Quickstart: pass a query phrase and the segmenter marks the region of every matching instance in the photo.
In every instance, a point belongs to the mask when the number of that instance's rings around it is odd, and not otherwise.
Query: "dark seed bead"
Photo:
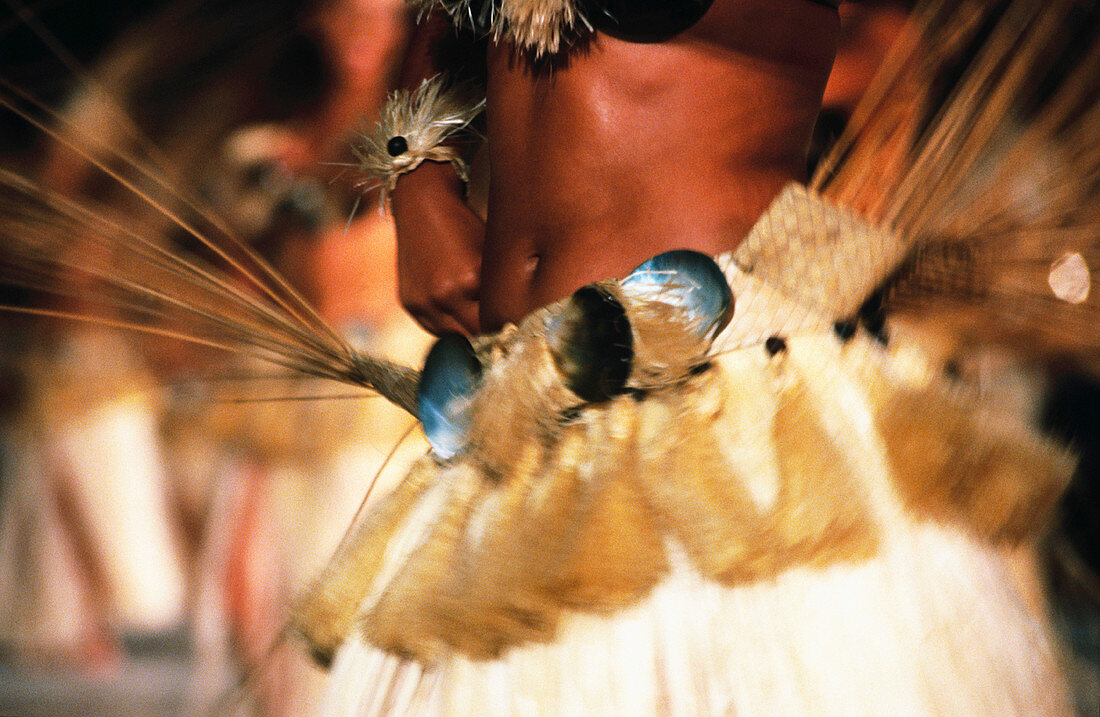
[[[392,157],[396,157],[401,155],[408,151],[409,148],[408,143],[405,137],[399,135],[391,138],[388,140],[386,147],[388,154]]]
[[[779,353],[787,350],[787,343],[783,338],[776,336],[770,336],[765,342],[765,348],[770,355],[774,356]]]
[[[688,371],[688,375],[693,376],[698,376],[710,370],[713,366],[713,361],[705,361],[703,363],[690,367]]]
[[[584,407],[571,407],[566,409],[560,414],[559,423],[564,425],[576,421],[581,415],[581,409]]]
[[[314,647],[309,650],[311,656],[316,664],[321,668],[327,670],[331,667],[334,655],[332,650],[316,647]]]
[[[863,324],[867,332],[877,337],[878,336],[885,333],[885,316],[882,314],[873,314],[863,318]]]
[[[847,319],[838,321],[834,325],[834,330],[836,334],[842,341],[847,342],[856,334],[858,323],[854,320]]]
[[[867,332],[884,344],[886,335],[885,329],[886,317],[883,291],[875,291],[864,303],[859,310],[859,316]]]

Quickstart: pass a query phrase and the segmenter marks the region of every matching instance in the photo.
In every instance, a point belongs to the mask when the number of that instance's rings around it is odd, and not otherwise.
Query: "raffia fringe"
[[[364,639],[380,649],[427,663],[445,664],[457,654],[476,661],[501,659],[525,642],[557,643],[575,614],[610,615],[635,608],[666,583],[681,556],[702,579],[732,590],[880,561],[911,547],[909,536],[931,524],[953,531],[960,544],[991,551],[1026,542],[1042,532],[1074,469],[1075,459],[1014,413],[984,404],[958,386],[906,368],[864,331],[844,338],[833,328],[833,319],[847,315],[894,262],[863,262],[855,276],[834,278],[797,268],[848,255],[851,240],[881,242],[899,256],[904,247],[794,186],[772,204],[735,256],[722,257],[738,303],[725,335],[709,348],[675,304],[626,292],[616,279],[600,283],[628,312],[635,356],[626,394],[584,404],[565,385],[551,351],[547,330],[569,299],[534,312],[518,324],[478,342],[484,368],[472,404],[467,448],[451,461],[423,458],[397,489],[371,510],[296,616],[296,627],[317,654],[330,655],[357,624]],[[785,265],[820,282],[820,294],[796,283]],[[767,336],[782,338],[780,349],[768,348]]]

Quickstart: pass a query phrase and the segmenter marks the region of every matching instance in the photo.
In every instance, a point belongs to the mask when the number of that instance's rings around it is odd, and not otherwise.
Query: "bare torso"
[[[466,204],[460,182],[450,165],[427,162],[401,178],[392,195],[398,238],[399,296],[407,310],[432,333],[492,331],[597,279],[620,276],[655,254],[678,247],[717,253],[734,248],[784,183],[803,178],[809,141],[837,45],[840,16],[830,0],[715,0],[697,24],[664,41],[641,45],[598,33],[579,41],[551,63],[535,64],[506,44],[492,45],[488,54],[488,123],[490,170],[488,215],[485,223]],[[444,18],[426,21],[415,35],[402,80],[410,88],[439,71],[428,48],[450,30]]]
[[[488,99],[491,177],[486,237],[482,252],[480,304],[482,330],[492,330],[595,279],[622,275],[644,260],[670,248],[691,248],[714,254],[734,247],[785,182],[803,177],[806,149],[834,53],[839,24],[836,10],[804,0],[717,0],[700,22],[666,43],[633,44],[598,33],[551,68],[535,67],[503,45],[490,49]]]

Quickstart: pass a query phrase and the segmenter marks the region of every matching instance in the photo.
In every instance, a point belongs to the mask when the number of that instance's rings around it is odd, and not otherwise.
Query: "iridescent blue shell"
[[[421,374],[418,395],[418,417],[435,456],[441,460],[449,460],[464,450],[468,440],[471,402],[480,380],[481,366],[470,343],[465,337],[455,334],[441,337],[430,350]]]
[[[658,255],[640,265],[621,282],[624,292],[634,297],[672,304],[681,308],[701,340],[714,335],[730,321],[734,306],[734,297],[724,274],[718,265],[710,256],[691,250],[672,250]]]

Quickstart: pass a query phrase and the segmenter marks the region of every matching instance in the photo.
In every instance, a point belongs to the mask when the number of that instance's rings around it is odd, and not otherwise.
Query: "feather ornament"
[[[448,86],[444,77],[437,76],[425,80],[414,90],[397,90],[388,99],[373,131],[361,134],[350,146],[358,163],[357,171],[366,176],[358,185],[365,191],[376,186],[381,187],[383,203],[393,190],[400,176],[416,169],[423,161],[446,162],[451,164],[462,181],[468,181],[468,168],[458,149],[446,143],[465,128],[484,108],[484,102],[468,85]]]
[[[476,0],[408,0],[409,6],[423,15],[437,8],[448,14],[457,25],[491,37],[509,42],[537,57],[553,55],[562,51],[581,33],[592,29],[580,7],[572,0],[510,0],[487,2]]]

